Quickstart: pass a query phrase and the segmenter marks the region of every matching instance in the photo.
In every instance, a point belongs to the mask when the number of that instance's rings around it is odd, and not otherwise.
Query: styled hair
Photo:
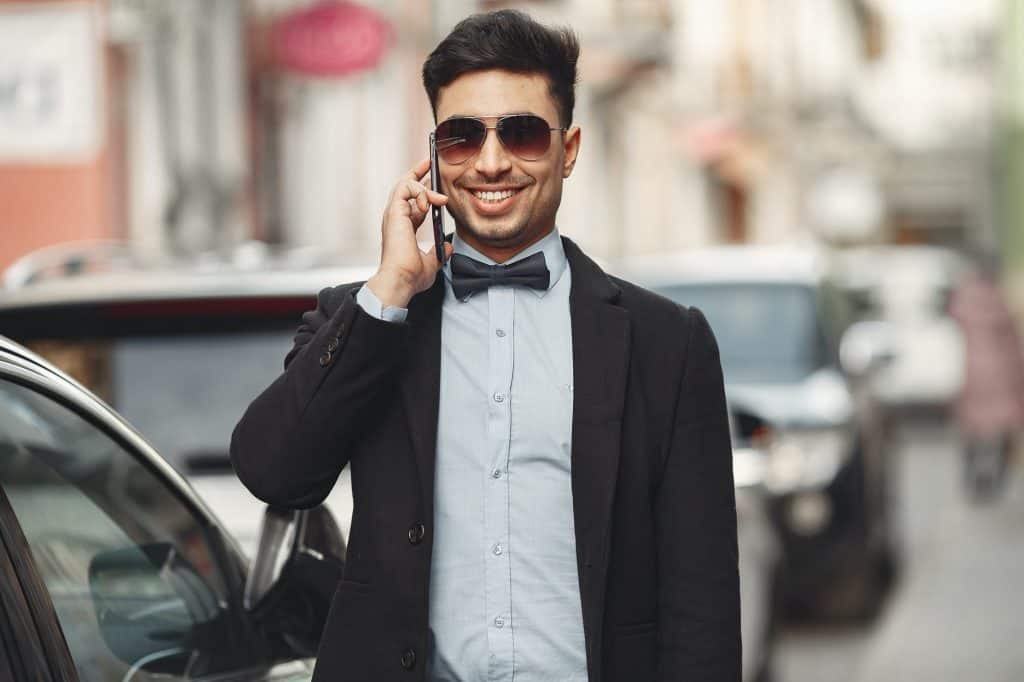
[[[524,13],[516,10],[500,10],[495,12],[475,14],[463,20],[442,40],[425,61],[422,70],[423,83],[436,119],[437,103],[440,89],[467,73],[496,69],[525,74],[541,74],[548,80],[550,93],[557,103],[562,126],[570,126],[574,107],[579,45],[575,32],[568,28],[549,28],[539,23]]]

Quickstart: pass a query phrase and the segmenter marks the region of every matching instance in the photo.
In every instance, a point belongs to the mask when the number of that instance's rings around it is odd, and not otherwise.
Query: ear
[[[579,126],[573,126],[564,134],[563,161],[563,178],[567,178],[571,175],[577,159],[579,151],[581,139],[581,132]]]

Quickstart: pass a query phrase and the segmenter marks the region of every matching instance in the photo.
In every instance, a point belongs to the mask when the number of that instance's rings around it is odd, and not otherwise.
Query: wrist
[[[408,308],[408,304],[415,292],[410,284],[403,277],[386,272],[379,271],[367,280],[366,284],[384,307]]]

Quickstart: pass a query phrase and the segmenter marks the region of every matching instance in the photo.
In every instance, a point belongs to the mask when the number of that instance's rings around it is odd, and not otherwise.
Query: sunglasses
[[[437,126],[435,134],[438,155],[447,164],[461,164],[477,154],[484,144],[488,130],[495,129],[501,143],[506,150],[524,160],[533,161],[540,159],[549,149],[551,142],[551,131],[564,131],[568,129],[552,127],[541,117],[530,114],[512,114],[484,118],[497,121],[495,125],[487,126],[483,118],[469,117],[456,117],[448,119]]]

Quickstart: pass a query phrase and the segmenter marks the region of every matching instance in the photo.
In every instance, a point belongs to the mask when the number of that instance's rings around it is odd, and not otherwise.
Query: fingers
[[[414,225],[418,226],[422,222],[429,210],[429,203],[427,200],[426,192],[422,192],[415,198],[409,201],[410,213],[410,218]]]
[[[429,159],[424,159],[411,169],[410,173],[406,177],[414,180],[424,185],[429,187],[427,180],[430,176],[430,166]]]
[[[417,204],[421,211],[426,211],[429,204],[441,206],[447,202],[447,196],[429,189],[415,180],[405,179],[400,183],[396,189],[394,199],[397,202],[404,202],[412,200]]]
[[[442,193],[436,193],[431,187],[431,183],[427,181],[430,176],[430,166],[429,159],[424,159],[411,170],[406,179],[411,179],[418,183],[432,192],[439,195],[444,196]]]
[[[416,181],[420,181],[429,173],[430,165],[430,161],[429,157],[421,160],[413,167],[407,175],[407,178]]]
[[[436,274],[444,264],[438,261],[434,247],[432,246],[427,251],[421,251],[421,257],[425,270],[432,274]],[[444,262],[447,262],[453,252],[453,245],[449,242],[445,242],[444,247]]]
[[[443,206],[448,202],[448,197],[425,186],[420,180],[428,175],[429,163],[426,159],[415,166],[399,181],[394,190],[388,207],[385,211],[383,228],[407,231],[410,222],[413,230],[418,228],[430,210],[430,205]]]

